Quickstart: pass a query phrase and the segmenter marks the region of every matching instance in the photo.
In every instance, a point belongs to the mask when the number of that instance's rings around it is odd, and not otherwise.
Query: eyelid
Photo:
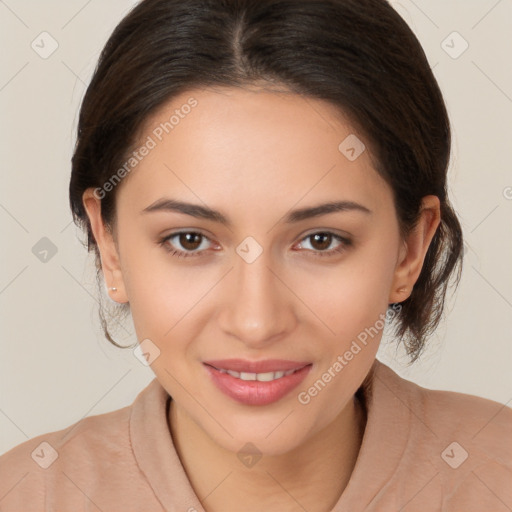
[[[349,239],[353,238],[352,235],[347,232],[343,231],[333,228],[315,228],[306,231],[302,236],[301,234],[300,241],[307,237],[315,234],[322,233],[331,234],[343,238]]]

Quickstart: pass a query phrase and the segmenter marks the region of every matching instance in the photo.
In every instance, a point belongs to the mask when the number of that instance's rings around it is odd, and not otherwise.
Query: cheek
[[[161,339],[165,333],[169,331],[184,313],[184,305],[188,302],[187,295],[193,294],[189,287],[185,286],[183,276],[171,262],[171,257],[157,243],[148,241],[141,243],[142,236],[138,239],[133,233],[127,232],[123,239],[125,245],[120,248],[122,256],[122,270],[124,283],[136,332],[139,340],[147,338],[154,339]]]
[[[389,250],[379,250],[376,244],[367,244],[366,247],[330,268],[324,267],[313,272],[305,270],[295,273],[293,279],[295,289],[308,292],[300,294],[308,308],[321,320],[322,330],[328,336],[335,335],[338,340],[348,341],[357,336],[362,330],[375,324],[380,314],[385,313],[388,306],[389,292],[393,277],[394,265],[393,253]]]
[[[177,263],[174,258],[155,243],[155,248],[138,248],[127,253],[125,258],[126,274],[125,284],[130,304],[131,315],[138,340],[150,339],[157,345],[163,357],[158,359],[152,366],[155,373],[162,364],[171,369],[177,361],[198,359],[198,355],[192,352],[198,348],[192,341],[199,338],[206,321],[213,314],[212,305],[216,291],[212,290],[215,284],[222,276],[210,269],[188,266],[182,262]]]
[[[139,336],[152,337],[164,343],[173,338],[179,333],[183,334],[183,330],[197,324],[192,320],[196,309],[200,308],[201,297],[207,292],[205,283],[191,278],[189,274],[170,269],[161,271],[157,268],[147,269],[141,266],[136,271],[130,271],[130,281],[128,285],[128,293],[131,311],[135,328]]]

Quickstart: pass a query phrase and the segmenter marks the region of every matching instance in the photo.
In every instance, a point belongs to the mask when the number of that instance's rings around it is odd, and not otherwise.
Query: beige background
[[[0,71],[1,166],[0,213],[1,244],[0,291],[1,339],[0,378],[0,453],[36,435],[65,428],[85,416],[99,414],[128,405],[154,375],[128,350],[116,349],[104,339],[99,327],[92,259],[79,242],[79,233],[71,221],[67,192],[79,104],[105,41],[134,1],[67,0],[59,1],[0,0],[0,35],[3,49]],[[379,357],[403,376],[426,387],[470,393],[512,405],[512,326],[512,243],[511,239],[512,191],[512,73],[510,63],[512,4],[510,0],[405,0],[393,3],[421,40],[445,96],[453,125],[454,141],[449,192],[465,232],[467,257],[459,291],[447,303],[447,319],[432,338],[426,356],[409,368],[401,351],[396,355],[392,345],[382,344]],[[59,44],[55,52],[44,60],[30,45],[45,30]],[[58,251],[44,262],[34,255],[42,238],[47,237]],[[132,324],[128,322],[125,343],[134,342]],[[49,36],[44,36],[46,50],[51,49]],[[466,40],[468,49],[460,54]]]

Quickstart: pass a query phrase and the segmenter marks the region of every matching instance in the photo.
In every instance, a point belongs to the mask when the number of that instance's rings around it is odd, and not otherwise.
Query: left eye
[[[329,256],[341,252],[351,245],[351,241],[350,240],[330,232],[317,232],[308,235],[301,240],[311,239],[317,246],[312,249],[315,256]],[[333,249],[327,250],[325,249],[330,246],[335,239],[341,243]]]

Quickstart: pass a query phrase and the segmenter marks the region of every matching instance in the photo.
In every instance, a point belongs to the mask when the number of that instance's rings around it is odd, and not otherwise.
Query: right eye
[[[201,240],[209,240],[206,236],[201,233],[190,231],[181,231],[168,235],[159,241],[159,244],[163,246],[165,250],[169,252],[172,256],[181,257],[200,256],[206,249],[204,248],[200,250],[196,247]],[[185,250],[179,249],[172,248],[178,242]],[[172,244],[168,243],[173,239],[176,239],[176,242]],[[201,247],[201,242],[198,246]]]

